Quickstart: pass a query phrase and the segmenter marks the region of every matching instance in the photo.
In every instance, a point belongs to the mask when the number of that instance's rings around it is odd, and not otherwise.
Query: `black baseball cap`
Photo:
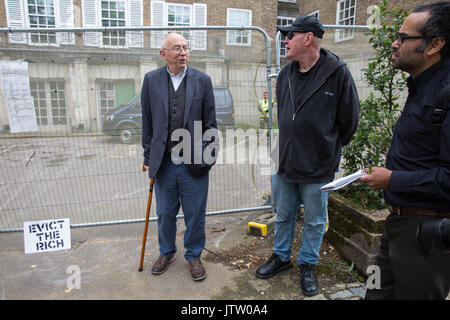
[[[322,24],[319,19],[314,16],[308,15],[310,16],[301,16],[296,19],[292,24],[287,26],[283,26],[279,28],[280,32],[284,35],[291,31],[296,32],[311,32],[317,37],[321,39],[324,33],[324,29]]]

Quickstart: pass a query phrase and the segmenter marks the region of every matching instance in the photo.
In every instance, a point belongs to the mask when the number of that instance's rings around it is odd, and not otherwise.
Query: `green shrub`
[[[387,9],[387,0],[381,0],[378,6],[380,25],[371,29],[367,34],[370,38],[369,42],[373,47],[375,54],[369,60],[368,67],[364,71],[364,77],[372,91],[370,95],[361,102],[361,113],[358,128],[351,142],[343,148],[343,164],[344,174],[349,174],[361,169],[369,167],[370,162],[375,166],[384,167],[386,155],[390,146],[394,125],[398,118],[401,108],[398,101],[401,91],[405,90],[406,75],[392,68],[391,63],[392,51],[391,44],[395,41],[397,32],[408,14],[403,10],[396,8],[392,10]],[[368,186],[361,184],[352,184],[342,189],[338,192],[367,209],[377,209],[386,207],[382,192],[373,190]]]

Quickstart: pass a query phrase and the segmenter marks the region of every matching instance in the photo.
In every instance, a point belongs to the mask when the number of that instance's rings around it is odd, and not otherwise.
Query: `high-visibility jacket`
[[[269,105],[269,101],[264,99],[260,99],[262,100],[259,100],[259,104],[262,111],[262,113],[260,113],[260,118],[267,117],[270,115],[268,115]]]

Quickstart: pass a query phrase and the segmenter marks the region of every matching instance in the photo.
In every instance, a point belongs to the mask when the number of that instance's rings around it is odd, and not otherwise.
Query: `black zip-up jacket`
[[[319,183],[328,182],[334,179],[334,175],[339,165],[341,154],[341,147],[349,142],[356,130],[359,120],[360,104],[353,78],[345,63],[338,57],[322,47],[321,54],[324,58],[317,71],[311,74],[312,78],[308,80],[302,93],[302,102],[297,105],[296,91],[293,87],[293,77],[299,70],[299,62],[291,62],[282,69],[278,77],[276,92],[278,104],[279,148],[279,159],[278,174],[287,181],[302,183]]]

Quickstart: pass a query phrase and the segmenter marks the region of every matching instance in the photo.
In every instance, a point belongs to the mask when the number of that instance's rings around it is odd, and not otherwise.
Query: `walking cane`
[[[145,247],[147,238],[147,234],[149,219],[151,204],[152,200],[152,196],[154,181],[154,177],[150,179],[149,193],[148,196],[147,209],[146,213],[145,228],[142,243],[141,254],[140,261],[139,272],[143,272],[143,264],[145,251]],[[145,172],[146,168],[143,166],[142,170]]]

